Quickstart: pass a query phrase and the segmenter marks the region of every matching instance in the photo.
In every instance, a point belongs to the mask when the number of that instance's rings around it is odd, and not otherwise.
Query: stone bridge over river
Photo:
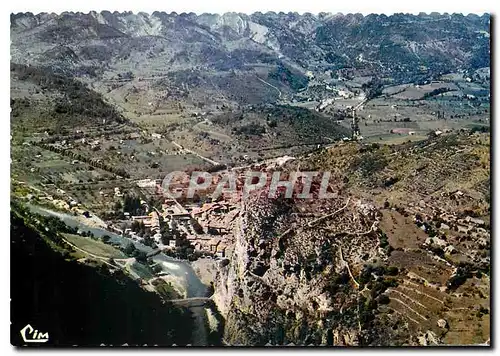
[[[199,307],[208,306],[212,299],[207,297],[193,297],[189,298],[180,299],[176,299],[168,300],[177,306],[190,308],[191,307]]]

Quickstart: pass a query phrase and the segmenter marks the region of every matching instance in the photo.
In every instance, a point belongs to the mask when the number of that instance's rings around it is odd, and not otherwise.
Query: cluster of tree
[[[386,275],[391,276],[397,276],[399,272],[398,268],[394,266],[370,265],[365,265],[362,271],[358,277],[358,282],[361,287],[365,285],[371,290],[382,290],[382,292],[390,286],[392,286],[396,281],[392,279],[388,279],[384,282],[382,277]],[[371,282],[378,281],[386,285],[384,290],[383,285],[378,286]],[[375,279],[374,275],[377,276]]]
[[[163,252],[173,257],[192,261],[197,259],[203,255],[200,251],[196,251],[194,247],[188,239],[186,233],[181,233],[174,227],[171,229],[167,227],[162,227],[161,232],[161,240],[164,245],[168,245],[171,240],[176,240],[176,247],[174,251],[167,250]]]
[[[173,225],[172,229],[170,229],[168,225],[165,225],[160,228],[161,240],[163,245],[168,245],[170,240],[181,240],[183,236],[182,235],[176,228],[174,224]]]
[[[325,290],[329,292],[332,296],[339,292],[347,292],[347,291],[350,287],[349,285],[350,277],[347,271],[344,270],[344,271],[338,274],[336,274],[329,280],[332,281],[326,285]]]
[[[259,124],[255,123],[249,123],[251,124],[244,125],[239,127],[233,128],[233,132],[238,135],[256,136],[260,136],[266,132],[266,128],[263,126]]]
[[[130,176],[123,168],[119,168],[111,166],[105,163],[100,160],[96,160],[85,155],[75,152],[63,149],[60,147],[43,143],[32,143],[44,149],[66,156],[79,161],[84,162],[95,168],[101,169],[121,177],[129,178]]]
[[[383,84],[381,80],[376,77],[369,81],[370,82],[364,83],[362,85],[362,89],[365,93],[365,97],[369,100],[381,95],[382,94]]]
[[[153,238],[152,238],[146,233],[144,237],[143,235],[143,239],[142,243],[145,245],[150,247],[154,249],[158,248],[158,246]]]
[[[127,72],[117,74],[117,78],[120,80],[132,80],[134,77],[133,73],[131,71],[127,71]]]
[[[384,249],[388,256],[389,255],[390,255],[394,249],[390,244],[388,240],[387,235],[383,232],[382,232],[379,237],[379,246],[383,249]]]
[[[223,164],[216,164],[218,165],[213,165],[207,168],[206,171],[209,173],[213,173],[227,169],[227,165]]]
[[[174,299],[178,297],[178,294],[170,282],[166,282],[166,281],[160,278],[158,278],[154,280],[153,279],[152,283],[155,288],[160,295],[164,300],[169,300]],[[161,271],[161,267],[157,266],[154,267],[158,267]]]
[[[389,297],[384,293],[388,288],[397,286],[398,282],[393,278],[385,278],[384,275],[397,275],[399,271],[396,267],[389,267],[366,265],[358,278],[361,290],[365,287],[370,291],[370,295],[366,297],[362,295],[358,298],[358,311],[359,321],[363,329],[368,329],[372,327],[372,324],[378,311],[378,306],[381,304],[388,304],[390,301]]]
[[[457,267],[455,274],[449,278],[446,284],[448,289],[452,290],[456,290],[457,288],[465,283],[467,279],[473,277],[474,273],[473,274],[474,268],[470,263],[460,262]]]
[[[471,134],[474,133],[478,132],[481,133],[489,133],[490,131],[490,126],[482,125],[475,125],[470,129]]]
[[[276,128],[278,123],[276,119],[273,119],[269,120],[269,119],[266,121],[268,126],[271,128]]]
[[[94,240],[97,239],[91,231],[82,231],[78,234],[84,237],[88,237],[94,239]]]
[[[438,228],[441,226],[442,220],[439,220],[439,219],[435,221],[435,227],[430,223],[426,221],[422,221],[421,218],[420,219],[416,217],[416,222],[415,220],[416,225],[420,228],[423,227],[425,232],[426,232],[429,237],[434,237],[438,235],[438,231],[434,227]],[[418,213],[417,215],[420,217]]]
[[[324,132],[328,132],[328,136],[334,138],[340,138],[349,134],[349,129],[339,125],[329,117],[325,115],[309,109],[287,105],[277,105],[265,104],[259,105],[246,106],[237,112],[228,112],[215,116],[212,120],[214,123],[222,126],[233,126],[238,122],[241,117],[245,118],[247,113],[252,117],[256,118],[255,123],[261,127],[254,127],[253,134],[261,134],[265,132],[273,131],[286,138],[290,136],[298,138],[306,145],[309,144],[323,143]],[[293,139],[286,142],[292,145],[297,145],[297,140]],[[243,132],[250,135],[253,132]],[[279,122],[279,130],[276,130]],[[242,129],[245,131],[249,129]]]
[[[307,86],[308,82],[308,78],[300,73],[293,71],[284,65],[280,63],[276,68],[269,72],[268,78],[275,80],[288,86],[295,91],[303,88]]]
[[[11,109],[11,113],[12,117],[16,117],[20,116],[22,112],[26,109],[30,107],[31,104],[29,99],[27,98],[21,98],[15,99],[11,98],[10,103]]]
[[[395,176],[387,178],[384,182],[384,186],[387,187],[389,187],[393,185],[399,181],[400,179],[399,177]]]
[[[127,194],[124,195],[123,204],[123,211],[126,212],[130,213],[132,215],[142,215],[146,214],[146,210],[145,206],[141,204],[141,200],[139,197]]]
[[[386,167],[388,163],[387,159],[383,153],[379,151],[375,151],[373,152],[369,152],[362,155],[358,155],[354,160],[351,165],[351,169],[355,171],[360,171],[361,175],[366,178],[373,178],[373,175],[382,170]]]
[[[358,299],[358,319],[362,329],[369,330],[374,327],[375,319],[378,312],[378,306],[384,304],[388,304],[390,301],[389,297],[384,293],[387,288],[397,286],[397,282],[393,279],[385,279],[381,278],[378,280],[369,282],[370,296],[366,297],[364,295],[360,295]]]
[[[476,314],[477,317],[480,318],[484,315],[488,315],[489,314],[489,310],[488,309],[483,307],[484,306],[480,306],[480,307],[477,313]]]
[[[136,233],[140,236],[144,236],[148,230],[151,230],[145,226],[143,222],[138,220],[134,220],[131,225],[131,230]]]
[[[62,246],[66,246],[67,245],[61,237],[61,233],[77,234],[78,230],[77,228],[68,226],[65,222],[58,218],[53,216],[46,216],[33,213],[21,205],[15,202],[11,202],[11,209],[20,218],[24,219],[34,226],[38,226],[39,230],[43,232],[44,236],[48,237],[52,241]],[[83,232],[81,236],[94,236],[89,232]]]
[[[104,268],[98,269],[77,262],[60,253],[33,228],[34,218],[26,221],[15,212],[11,211],[10,237],[11,241],[11,268],[12,278],[17,282],[11,286],[11,312],[12,328],[20,331],[33,316],[51,315],[45,319],[45,328],[50,331],[50,341],[46,344],[56,343],[61,346],[84,345],[91,347],[103,344],[110,345],[140,345],[149,344],[170,345],[174,343],[184,345],[192,342],[191,335],[193,324],[190,312],[163,301],[154,293],[145,292],[136,282],[119,272],[111,274]],[[14,345],[20,346],[25,344],[17,331],[11,340]],[[76,309],[74,300],[80,300]],[[37,297],[34,302],[33,295]]]
[[[146,263],[147,259],[147,255],[145,252],[138,249],[136,247],[133,243],[130,242],[123,250],[124,253],[129,256],[132,257],[136,258],[137,261],[142,263]]]
[[[86,119],[92,118],[101,121],[104,119],[124,123],[125,119],[110,105],[105,102],[100,94],[87,88],[83,83],[60,74],[56,73],[50,69],[11,63],[11,72],[15,73],[20,80],[25,81],[29,81],[39,86],[44,90],[55,91],[63,93],[63,97],[57,97],[54,103],[53,110],[54,114],[67,116],[68,118],[74,116],[80,116]]]
[[[438,88],[424,94],[423,99],[425,99],[442,94],[453,90],[445,87],[440,87],[442,88]]]

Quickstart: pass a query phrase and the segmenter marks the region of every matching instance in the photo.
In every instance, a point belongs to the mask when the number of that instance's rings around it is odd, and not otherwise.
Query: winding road
[[[179,144],[174,141],[171,141],[172,143],[173,144],[181,150],[192,154],[205,161],[215,166],[220,164],[219,162],[212,160],[201,155],[196,152],[186,148]]]
[[[282,94],[280,90],[275,86],[267,82],[259,77],[257,77],[258,80],[271,87],[278,91],[279,97],[281,99]]]

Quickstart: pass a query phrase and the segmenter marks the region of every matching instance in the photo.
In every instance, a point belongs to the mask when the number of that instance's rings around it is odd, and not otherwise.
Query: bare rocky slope
[[[104,11],[100,13],[21,13],[11,15],[12,62],[36,65],[48,65],[77,76],[102,80],[125,79],[129,76],[166,76],[173,81],[186,81],[186,76],[190,76],[194,86],[203,84],[205,90],[216,88],[227,96],[233,95],[236,87],[247,86],[275,96],[271,87],[254,77],[258,75],[283,91],[296,91],[307,83],[306,70],[362,69],[368,75],[391,78],[397,82],[411,82],[449,71],[475,69],[489,66],[489,15],[433,14],[406,14],[383,15],[339,14],[255,13],[250,15],[237,13],[215,14],[173,13],[155,12],[151,14],[126,12],[122,13]]]

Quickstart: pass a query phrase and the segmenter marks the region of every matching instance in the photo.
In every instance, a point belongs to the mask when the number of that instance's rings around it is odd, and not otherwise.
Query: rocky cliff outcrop
[[[363,249],[367,261],[380,255],[377,246],[376,232],[370,227],[376,219],[375,214],[364,206],[354,203],[344,204],[341,200],[328,203],[335,213],[320,212],[321,217],[327,217],[320,222],[321,227],[308,228],[308,224],[303,223],[297,211],[304,206],[286,201],[257,199],[252,202],[247,202],[243,208],[236,228],[234,252],[226,263],[221,264],[216,278],[214,299],[220,311],[226,320],[224,339],[228,344],[259,345],[271,344],[358,345],[367,340],[363,326],[364,320],[360,320],[359,299],[362,295],[356,281],[350,275],[350,268],[359,268],[362,260],[353,258],[351,267],[345,260],[349,257],[364,254],[354,253],[355,247]],[[362,238],[366,242],[360,242],[358,235],[350,235],[340,222],[339,214],[344,221],[351,213],[355,216],[350,229],[354,231],[368,229]],[[345,208],[340,212],[336,205],[341,205]]]
[[[229,344],[256,345],[388,345],[476,344],[488,339],[488,332],[483,332],[482,316],[487,310],[489,283],[489,252],[485,251],[488,245],[466,244],[482,235],[487,242],[489,238],[485,220],[465,217],[468,213],[487,218],[488,204],[483,186],[472,182],[482,182],[489,174],[488,167],[471,161],[486,154],[487,147],[477,134],[460,134],[395,148],[372,146],[339,145],[335,148],[302,161],[301,168],[311,162],[331,170],[330,188],[338,193],[334,199],[272,199],[256,196],[244,201],[232,235],[234,239],[234,251],[219,267],[215,283],[215,300],[226,321],[224,339]],[[384,183],[397,171],[401,178],[390,186]],[[478,320],[470,329],[464,327],[464,320]],[[425,171],[416,170],[427,158],[429,163]],[[475,157],[467,153],[475,139]],[[354,155],[348,151],[358,148]],[[320,168],[313,165],[310,170]]]

